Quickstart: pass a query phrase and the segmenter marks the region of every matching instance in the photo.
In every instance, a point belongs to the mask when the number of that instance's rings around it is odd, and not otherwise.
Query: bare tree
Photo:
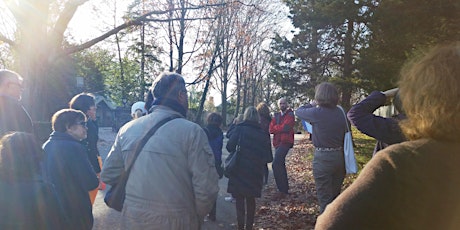
[[[206,5],[192,5],[180,8],[171,8],[164,10],[151,10],[138,17],[128,19],[123,23],[109,30],[97,37],[83,43],[75,45],[68,45],[64,38],[64,34],[77,9],[88,0],[22,0],[20,1],[3,1],[8,11],[0,14],[10,14],[16,26],[16,33],[13,35],[0,32],[0,40],[14,50],[17,55],[16,63],[18,72],[22,74],[28,82],[29,89],[25,93],[26,101],[35,120],[48,120],[51,115],[58,107],[62,107],[69,96],[69,84],[65,83],[72,74],[63,68],[63,63],[68,55],[88,48],[125,29],[135,25],[139,25],[143,22],[161,22],[165,21],[160,16],[167,15],[171,12],[193,10],[197,10],[212,6]]]

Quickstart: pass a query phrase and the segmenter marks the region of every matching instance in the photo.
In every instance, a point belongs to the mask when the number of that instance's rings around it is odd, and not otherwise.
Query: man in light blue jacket
[[[146,144],[135,161],[126,186],[126,196],[122,212],[122,229],[200,229],[202,221],[206,215],[210,211],[217,196],[218,189],[218,175],[215,168],[213,154],[204,131],[199,125],[185,119],[188,108],[188,98],[183,77],[175,73],[163,73],[154,84],[152,91],[155,98],[150,114],[129,122],[121,128],[103,167],[101,178],[105,183],[112,185],[117,183],[122,171],[126,169],[131,161],[136,144],[145,136],[149,129],[162,120],[177,114],[183,118],[171,120],[159,128]]]

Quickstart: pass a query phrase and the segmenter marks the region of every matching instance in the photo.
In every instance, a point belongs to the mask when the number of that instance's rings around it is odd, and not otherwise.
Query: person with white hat
[[[135,102],[131,107],[131,116],[134,118],[132,119],[136,119],[145,115],[147,112],[145,108],[145,102],[141,101],[137,101],[139,102]]]

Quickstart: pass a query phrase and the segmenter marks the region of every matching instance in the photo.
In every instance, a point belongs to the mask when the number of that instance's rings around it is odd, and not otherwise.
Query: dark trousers
[[[315,150],[314,154],[313,165],[313,175],[315,180],[315,184],[317,192],[317,196],[320,207],[320,213],[323,213],[327,205],[330,203],[340,194],[343,181],[346,173],[345,170],[344,158],[344,154],[343,150],[335,151],[319,151]]]
[[[216,219],[216,207],[217,199],[214,203],[212,208],[209,214],[209,217],[214,220]]]
[[[239,195],[238,195],[234,198],[236,198],[236,209],[238,228],[240,230],[242,229],[251,230],[253,229],[254,218],[255,214],[255,197],[246,197]]]
[[[263,183],[266,185],[268,183],[268,179],[269,173],[268,166],[266,163],[264,167],[264,172]]]
[[[277,187],[280,192],[288,194],[289,187],[288,182],[287,173],[285,163],[285,159],[287,154],[288,154],[290,147],[285,145],[279,145],[275,150],[275,154],[274,159],[272,165],[273,173]]]

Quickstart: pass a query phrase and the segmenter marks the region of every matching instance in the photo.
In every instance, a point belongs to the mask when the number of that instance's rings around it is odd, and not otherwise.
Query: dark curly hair
[[[216,125],[218,126],[222,125],[222,123],[223,119],[221,115],[217,113],[210,113],[207,117],[207,123],[210,124]]]

